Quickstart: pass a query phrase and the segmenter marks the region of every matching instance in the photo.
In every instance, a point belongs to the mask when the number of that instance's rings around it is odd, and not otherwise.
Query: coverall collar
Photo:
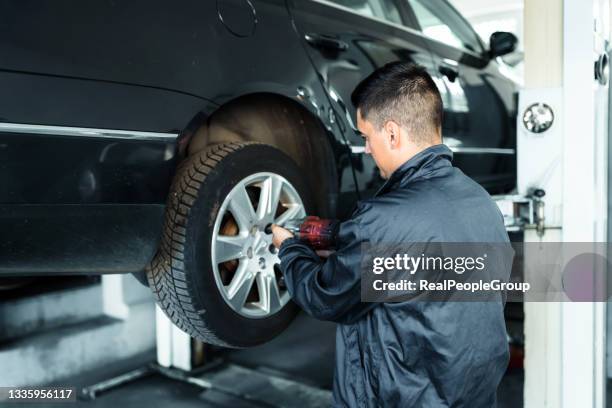
[[[375,197],[385,193],[393,189],[407,184],[430,173],[435,170],[441,167],[450,167],[453,154],[451,150],[444,144],[438,144],[429,147],[421,151],[397,168],[375,194]]]

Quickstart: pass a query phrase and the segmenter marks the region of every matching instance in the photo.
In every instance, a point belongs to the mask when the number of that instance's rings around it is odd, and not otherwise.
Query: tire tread
[[[219,338],[203,317],[207,311],[200,305],[196,304],[196,296],[188,282],[188,277],[184,267],[184,254],[186,238],[186,228],[189,214],[208,176],[220,162],[229,155],[258,142],[230,142],[215,145],[184,160],[179,166],[170,190],[160,247],[156,255],[146,269],[148,282],[160,307],[174,324],[189,335],[205,342],[225,347],[240,347]]]

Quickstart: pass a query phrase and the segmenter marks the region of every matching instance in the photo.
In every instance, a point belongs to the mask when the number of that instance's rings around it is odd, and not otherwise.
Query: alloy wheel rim
[[[236,312],[248,318],[265,318],[277,313],[286,305],[291,297],[282,284],[282,275],[279,268],[280,262],[276,249],[272,246],[272,235],[265,232],[266,226],[272,223],[281,224],[291,219],[303,217],[306,215],[303,203],[296,189],[282,176],[269,172],[260,172],[249,176],[237,183],[227,195],[218,212],[213,231],[211,250],[212,265],[217,287],[226,303]]]

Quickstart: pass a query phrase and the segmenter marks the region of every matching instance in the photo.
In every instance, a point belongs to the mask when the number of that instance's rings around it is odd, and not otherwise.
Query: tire
[[[251,142],[219,144],[185,159],[179,167],[170,191],[162,240],[159,250],[146,271],[148,281],[158,303],[174,324],[193,337],[205,342],[226,347],[242,348],[254,346],[272,339],[285,329],[294,317],[297,311],[282,283],[278,257],[271,244],[271,235],[265,233],[265,227],[272,222],[304,216],[310,208],[309,192],[298,167],[288,156],[272,146]],[[274,196],[273,191],[281,191],[274,205],[264,205],[266,197]]]

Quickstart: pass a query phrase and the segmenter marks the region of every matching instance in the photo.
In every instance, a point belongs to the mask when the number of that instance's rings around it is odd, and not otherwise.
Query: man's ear
[[[385,121],[384,127],[385,133],[391,149],[395,149],[399,148],[401,143],[400,132],[401,128],[400,128],[399,124],[392,120]]]

